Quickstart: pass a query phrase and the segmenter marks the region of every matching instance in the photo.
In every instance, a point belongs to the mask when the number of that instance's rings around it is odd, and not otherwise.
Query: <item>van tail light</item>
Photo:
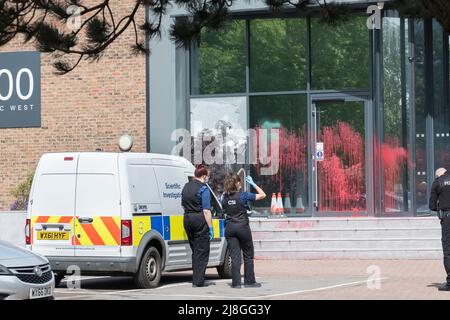
[[[121,223],[121,245],[124,246],[131,246],[132,244],[132,220],[122,220]]]
[[[25,241],[26,245],[30,245],[31,243],[31,224],[30,219],[26,219],[25,234]]]

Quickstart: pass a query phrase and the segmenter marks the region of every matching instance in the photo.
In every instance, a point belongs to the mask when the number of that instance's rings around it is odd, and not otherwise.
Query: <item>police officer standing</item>
[[[442,241],[444,261],[444,266],[447,274],[446,283],[439,287],[439,291],[450,291],[450,175],[445,168],[436,169],[436,179],[433,183],[429,201],[429,209],[433,211],[437,211],[440,219],[442,230]]]
[[[223,209],[226,215],[226,219],[225,236],[229,247],[232,265],[232,288],[241,288],[241,249],[244,257],[244,287],[259,287],[262,285],[256,282],[254,270],[254,249],[247,211],[249,209],[248,202],[263,199],[267,196],[262,189],[255,184],[249,175],[245,180],[256,189],[257,194],[245,192],[240,192],[242,185],[240,177],[236,174],[229,174],[224,181],[224,192],[222,200]]]
[[[209,179],[209,170],[203,165],[197,165],[194,174],[195,178],[186,184],[182,191],[182,205],[184,209],[184,227],[188,237],[190,247],[192,251],[193,287],[201,287],[205,286],[204,280],[206,268],[208,263],[210,250],[210,241],[213,237],[213,233],[211,209],[211,195],[209,189],[206,184]]]

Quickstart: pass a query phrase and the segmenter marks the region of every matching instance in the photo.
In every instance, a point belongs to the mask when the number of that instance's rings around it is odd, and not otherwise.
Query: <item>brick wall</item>
[[[81,151],[95,151],[98,147],[105,151],[117,151],[117,138],[124,133],[132,135],[135,141],[133,151],[138,152],[146,152],[146,124],[145,113],[146,103],[145,56],[132,54],[130,47],[134,42],[134,32],[131,28],[109,47],[99,62],[84,61],[73,71],[63,76],[54,74],[53,59],[49,54],[41,54],[41,128],[7,129],[0,129],[0,211],[9,209],[14,200],[10,193],[26,177],[27,173],[34,171],[41,154],[48,152]],[[0,48],[0,52],[35,51],[35,46],[16,41]],[[123,12],[134,4],[135,0],[113,0],[111,7],[116,12]],[[140,8],[139,19],[144,19],[144,10]]]

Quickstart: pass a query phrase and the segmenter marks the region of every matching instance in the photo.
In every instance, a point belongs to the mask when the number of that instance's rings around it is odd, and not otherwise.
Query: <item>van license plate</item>
[[[39,233],[38,231],[37,238],[39,240],[69,240],[69,232],[56,232],[40,231]]]
[[[39,288],[31,288],[30,291],[30,299],[32,299],[48,297],[52,296],[52,288],[50,287],[41,287]]]

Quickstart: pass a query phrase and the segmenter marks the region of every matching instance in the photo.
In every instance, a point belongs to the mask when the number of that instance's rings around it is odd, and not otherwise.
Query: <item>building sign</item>
[[[41,123],[41,114],[40,61],[40,52],[15,52],[13,53],[0,53],[0,128],[40,127]]]
[[[324,161],[324,143],[322,142],[317,142],[316,145],[316,160],[319,161]]]

